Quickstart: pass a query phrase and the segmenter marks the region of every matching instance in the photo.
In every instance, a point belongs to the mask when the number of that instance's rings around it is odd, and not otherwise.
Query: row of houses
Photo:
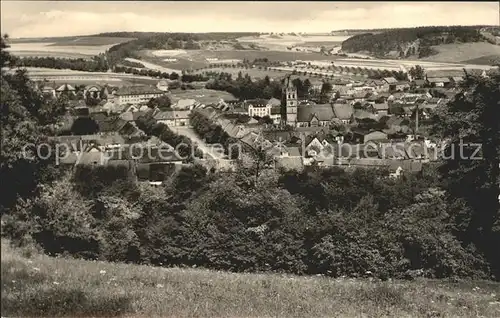
[[[169,84],[166,80],[161,80],[155,86],[143,85],[134,85],[118,87],[114,87],[107,85],[99,85],[95,84],[85,86],[83,90],[83,96],[86,97],[88,96],[99,99],[103,99],[114,100],[115,103],[120,105],[131,104],[138,105],[136,104],[147,103],[152,98],[160,97],[169,91]],[[46,94],[57,97],[64,93],[76,95],[77,91],[75,86],[66,83],[66,84],[57,85],[53,84],[45,84],[38,88],[42,94]]]
[[[413,141],[412,139],[395,141],[388,138],[388,134],[382,131],[373,131],[366,134],[360,134],[359,144],[344,144],[344,136],[340,133],[333,136],[331,130],[326,127],[306,128],[308,130],[298,127],[291,131],[276,130],[265,131],[257,126],[238,124],[224,117],[223,113],[211,107],[196,110],[217,124],[232,137],[237,139],[247,146],[249,153],[258,148],[266,149],[269,156],[273,157],[275,167],[290,169],[301,169],[305,166],[315,164],[321,166],[336,166],[385,167],[393,169],[392,173],[407,171],[415,172],[420,170],[423,164],[437,156],[436,145],[428,140]]]

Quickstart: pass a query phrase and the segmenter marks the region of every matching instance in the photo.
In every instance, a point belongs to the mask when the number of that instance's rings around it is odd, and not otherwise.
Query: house
[[[403,91],[410,88],[410,83],[407,81],[399,81],[396,83],[396,87],[395,87],[397,91]]]
[[[376,79],[374,80],[370,80],[365,84],[370,87],[371,87],[377,92],[381,92],[388,91],[388,86],[386,86],[386,82],[382,80],[378,80]]]
[[[46,85],[42,87],[41,92],[44,95],[49,95],[53,97],[56,97],[56,91],[54,87],[47,85]]]
[[[426,82],[424,79],[417,79],[413,81],[412,84],[419,88],[421,88],[425,86]]]
[[[165,92],[160,90],[155,87],[141,85],[139,86],[125,86],[121,88],[116,92],[114,97],[115,99],[115,103],[122,105],[123,104],[138,104],[145,103],[149,102],[152,98],[163,96]]]
[[[190,110],[168,110],[161,112],[157,113],[154,117],[157,122],[165,124],[170,127],[187,126],[189,125],[189,116],[191,112]]]
[[[231,106],[230,107],[229,112],[233,114],[246,115],[248,115],[248,111],[243,104],[238,105],[236,104]]]
[[[76,91],[76,89],[72,86],[68,84],[64,84],[55,89],[56,93],[57,96],[61,95],[64,91],[65,92],[69,94],[75,95]]]
[[[340,79],[336,79],[332,81],[331,80],[332,90],[334,92],[338,92],[341,94],[346,94],[349,90],[351,86],[352,88],[352,83],[348,81]],[[321,86],[320,85],[319,90],[321,90]]]
[[[335,118],[337,118],[344,124],[349,124],[351,120],[354,110],[353,106],[348,104],[335,104],[332,106]]]
[[[450,84],[450,79],[446,77],[429,77],[431,78],[427,78],[427,83],[432,87],[443,87],[448,86],[449,82]]]
[[[426,82],[435,87],[446,87],[451,84],[456,85],[463,80],[466,74],[463,69],[461,70],[435,70],[427,71],[425,76]]]
[[[384,91],[389,91],[389,92],[397,90],[397,86],[398,82],[394,77],[388,77],[382,79],[384,82]]]
[[[156,84],[156,88],[159,90],[164,92],[168,92],[169,90],[169,86],[167,81],[165,80],[161,80]]]
[[[189,110],[194,108],[198,103],[195,99],[180,99],[180,100],[173,104],[171,108],[175,109],[184,110]]]
[[[333,107],[329,104],[319,104],[315,105],[299,107],[297,111],[296,127],[324,127],[329,125],[331,121],[335,118]]]
[[[361,109],[355,109],[353,113],[353,115],[351,119],[351,123],[356,121],[357,120],[369,119],[372,120],[377,121],[378,119],[377,115],[374,114],[368,111]]]
[[[272,106],[271,110],[271,114],[270,117],[273,121],[273,123],[277,125],[281,123],[281,117],[282,119],[281,112],[281,106]]]
[[[389,107],[387,103],[375,103],[370,106],[373,113],[379,116],[383,116],[388,115]]]
[[[86,117],[90,115],[90,111],[88,107],[86,106],[80,106],[78,107],[74,107],[72,111],[73,115],[77,117]]]
[[[84,88],[83,95],[84,93],[84,97],[89,97],[99,99],[101,98],[101,93],[102,89],[100,86],[96,85],[88,85]]]
[[[271,113],[272,105],[268,104],[266,100],[261,99],[258,99],[254,100],[246,101],[246,102],[248,106],[248,116],[252,117],[256,116],[260,117],[271,116]]]

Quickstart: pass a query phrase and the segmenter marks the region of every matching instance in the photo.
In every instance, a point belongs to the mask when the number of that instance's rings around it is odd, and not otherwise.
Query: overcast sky
[[[243,32],[247,31],[264,32],[327,32],[340,29],[378,28],[435,25],[499,25],[499,2],[315,2],[267,2],[263,1],[241,2],[155,2],[139,1],[129,2],[111,1],[107,2],[75,1],[7,1],[1,0],[1,33],[7,33],[12,37],[30,37],[80,35],[93,34],[101,32],[124,31],[193,32]]]

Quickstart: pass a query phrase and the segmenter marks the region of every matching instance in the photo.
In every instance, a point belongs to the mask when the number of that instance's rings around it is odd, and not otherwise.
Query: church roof
[[[297,111],[297,122],[309,122],[315,117],[320,121],[330,121],[335,117],[332,106],[329,104],[322,104],[318,105],[313,105],[309,106],[299,107]]]

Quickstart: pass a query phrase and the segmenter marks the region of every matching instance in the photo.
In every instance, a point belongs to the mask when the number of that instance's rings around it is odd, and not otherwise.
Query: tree
[[[327,103],[330,101],[332,90],[332,84],[328,82],[324,82],[321,88],[320,97],[320,103]]]
[[[153,108],[158,108],[162,110],[171,108],[171,102],[170,98],[166,95],[162,95],[162,96],[154,98],[153,98],[147,103],[148,107]]]
[[[34,91],[32,83],[28,78],[25,70],[16,70],[14,74],[7,73],[7,69],[14,67],[16,60],[5,50],[8,46],[5,41],[8,36],[0,37],[1,79],[0,129],[1,133],[0,150],[0,180],[12,180],[8,182],[0,182],[0,213],[4,213],[14,206],[18,198],[29,198],[34,196],[38,193],[39,185],[43,182],[48,182],[57,176],[59,171],[53,168],[55,156],[55,151],[48,152],[53,145],[47,140],[46,135],[55,133],[54,123],[57,123],[66,106],[64,100],[46,100]],[[37,155],[37,146],[42,144],[48,145],[50,149],[46,147],[40,148]]]
[[[99,130],[99,126],[97,122],[91,118],[87,117],[81,117],[76,119],[73,123],[71,128],[71,132],[76,135],[88,135],[97,133]]]
[[[423,68],[419,65],[414,66],[416,67],[411,67],[409,71],[408,72],[414,80],[415,79],[423,79],[425,74],[425,72]]]
[[[473,76],[467,76],[462,85],[460,93],[447,105],[439,107],[433,118],[433,133],[450,140],[444,152],[445,157],[440,172],[445,180],[451,206],[456,205],[457,199],[465,202],[467,208],[466,212],[455,214],[459,237],[465,244],[474,243],[487,254],[493,266],[496,270],[496,276],[500,275],[500,257],[497,250],[500,243],[500,205],[499,201],[500,189],[500,121],[498,115],[498,109],[500,105],[500,75],[496,74],[489,79]]]

